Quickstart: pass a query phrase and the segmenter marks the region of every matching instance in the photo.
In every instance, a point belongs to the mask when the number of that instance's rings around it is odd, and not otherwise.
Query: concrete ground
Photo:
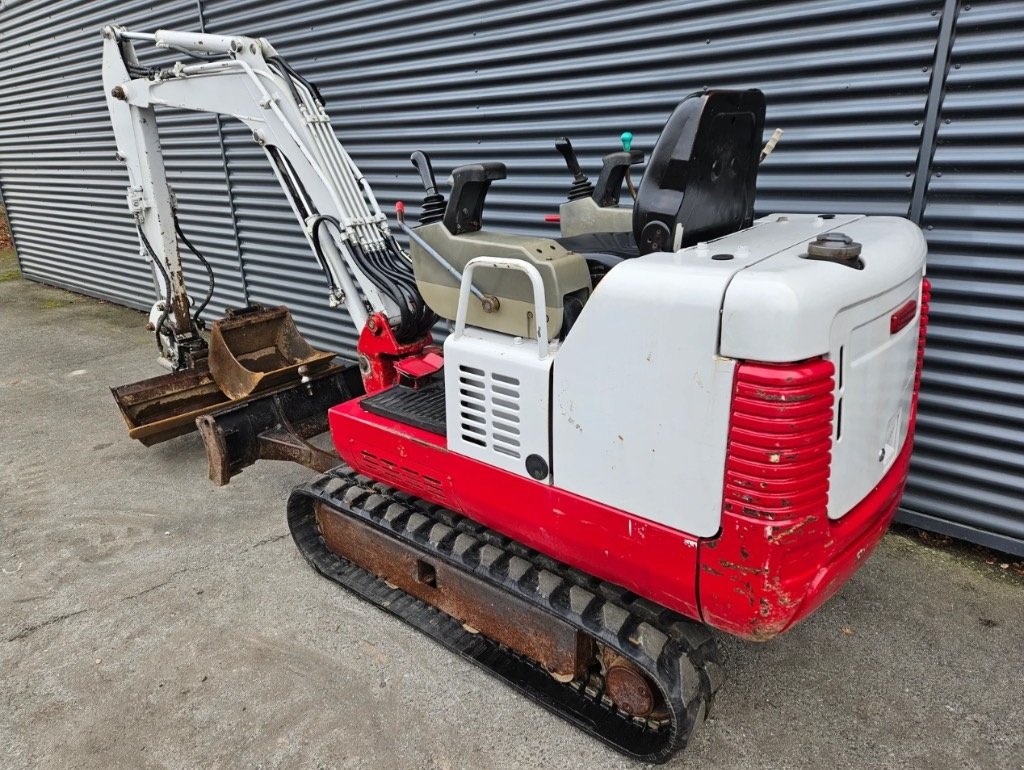
[[[156,375],[155,347],[140,314],[7,276],[0,284],[0,759],[2,767],[272,767],[417,768],[636,767],[384,613],[320,578],[304,562],[288,536],[283,506],[290,487],[310,476],[301,468],[263,462],[221,489],[207,482],[203,446],[195,434],[149,449],[129,440],[107,387]],[[930,548],[904,535],[890,534],[862,571],[825,608],[790,634],[761,646],[721,638],[729,676],[710,720],[673,767],[1024,767],[1024,580],[977,559]]]

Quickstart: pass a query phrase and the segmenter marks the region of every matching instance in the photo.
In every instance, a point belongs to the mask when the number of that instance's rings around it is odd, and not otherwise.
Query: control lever
[[[568,200],[571,201],[592,196],[595,189],[584,172],[583,172],[575,152],[568,137],[564,136],[555,141],[555,149],[562,155],[569,171],[573,176],[573,181],[568,194]]]
[[[444,213],[443,223],[453,235],[475,232],[481,230],[482,214],[487,193],[492,182],[506,178],[506,166],[499,162],[483,162],[457,167],[451,173],[452,189],[450,199]]]
[[[614,152],[604,156],[602,169],[593,196],[598,207],[607,207],[616,206],[619,202],[622,184],[630,166],[644,162],[644,153],[639,150]]]
[[[446,206],[446,201],[443,195],[438,192],[436,180],[429,157],[423,151],[415,151],[409,158],[419,174],[425,190],[425,194],[421,205],[420,226],[440,221],[443,219]]]
[[[412,228],[405,222],[405,214],[406,210],[404,202],[398,200],[395,205],[396,218],[400,229],[429,256],[448,273],[461,287],[462,273],[454,267]],[[496,312],[499,308],[500,304],[497,298],[490,295],[484,295],[477,286],[471,285],[470,290],[481,302],[485,312]]]
[[[623,152],[630,152],[634,135],[628,131],[620,133],[620,139],[622,146]],[[625,177],[626,187],[635,203],[637,197],[637,191],[632,180],[631,175],[627,167]]]
[[[762,150],[759,157],[759,163],[764,162],[767,158],[774,150],[776,146],[782,137],[784,132],[783,128],[776,128]]]

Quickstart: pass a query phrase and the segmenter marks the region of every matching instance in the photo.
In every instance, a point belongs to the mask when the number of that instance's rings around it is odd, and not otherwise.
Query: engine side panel
[[[733,271],[707,263],[682,264],[669,254],[662,259],[643,258],[621,263],[604,278],[557,355],[553,369],[552,422],[554,484],[569,491],[696,536],[711,536],[719,529],[721,489],[734,362],[717,356],[719,308]]]

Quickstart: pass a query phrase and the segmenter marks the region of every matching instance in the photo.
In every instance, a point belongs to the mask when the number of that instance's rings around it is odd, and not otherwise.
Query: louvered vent
[[[399,465],[389,458],[380,456],[370,451],[363,449],[361,453],[366,472],[383,481],[404,490],[409,491],[429,499],[434,498],[438,495],[444,495],[444,486],[440,479],[428,476],[410,468]]]
[[[516,459],[521,458],[520,425],[520,382],[518,378],[474,367],[459,365],[460,428],[461,438],[465,441]]]

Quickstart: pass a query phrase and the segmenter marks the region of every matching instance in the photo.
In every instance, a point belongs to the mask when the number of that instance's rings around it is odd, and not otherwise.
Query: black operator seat
[[[671,251],[715,238],[743,229],[752,223],[757,173],[765,118],[765,97],[759,89],[743,90],[713,90],[689,95],[674,110],[658,139],[640,183],[634,208],[632,233],[589,233],[557,240],[564,247],[606,263],[659,251]]]

